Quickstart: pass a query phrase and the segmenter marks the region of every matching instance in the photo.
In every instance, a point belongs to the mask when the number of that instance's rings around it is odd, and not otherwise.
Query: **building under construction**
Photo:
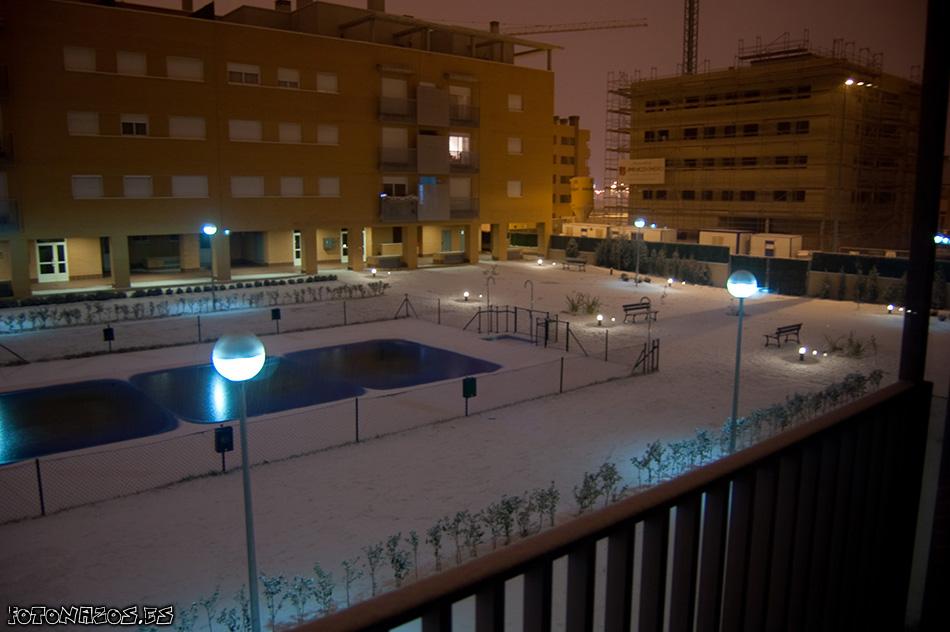
[[[615,74],[609,75],[605,171],[605,204],[599,215],[607,221],[626,222],[637,216],[687,232],[714,227],[801,234],[806,248],[832,250],[855,247],[906,248],[912,203],[919,93],[919,83],[881,72],[881,56],[836,40],[831,52],[811,48],[807,36],[794,42],[786,36],[770,44],[740,45],[733,68],[664,77]]]

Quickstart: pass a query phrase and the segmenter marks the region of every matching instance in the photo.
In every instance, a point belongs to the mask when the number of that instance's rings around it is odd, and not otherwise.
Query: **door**
[[[348,263],[348,229],[342,229],[340,233],[340,261],[344,264]]]
[[[37,278],[39,282],[60,282],[69,280],[67,264],[66,240],[58,239],[36,241]]]
[[[293,265],[299,268],[302,264],[301,247],[301,235],[300,231],[295,230],[293,233]]]
[[[452,231],[445,228],[442,232],[442,242],[441,249],[443,252],[452,251]]]

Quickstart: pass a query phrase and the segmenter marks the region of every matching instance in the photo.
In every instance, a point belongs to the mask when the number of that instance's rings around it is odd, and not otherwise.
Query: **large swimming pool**
[[[179,419],[197,423],[214,423],[237,418],[237,386],[220,377],[209,363],[133,375],[128,382],[113,380],[83,382],[0,394],[0,464],[165,432],[176,427]],[[248,416],[258,416],[363,395],[368,390],[389,390],[494,371],[502,367],[498,364],[420,343],[398,339],[379,339],[294,352],[269,358],[259,376],[247,384]]]

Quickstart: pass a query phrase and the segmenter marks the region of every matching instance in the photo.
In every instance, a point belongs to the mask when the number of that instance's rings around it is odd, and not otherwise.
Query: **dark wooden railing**
[[[423,632],[451,631],[453,603],[475,596],[475,631],[504,630],[507,579],[523,577],[523,630],[533,632],[550,631],[553,606],[564,614],[566,631],[592,631],[595,607],[600,610],[605,632],[634,630],[704,631],[813,630],[903,630],[930,398],[931,384],[897,383],[741,452],[482,557],[299,628],[301,632],[387,629],[421,618]],[[554,561],[567,556],[567,590],[555,592],[552,580]],[[598,584],[604,598],[594,600]]]

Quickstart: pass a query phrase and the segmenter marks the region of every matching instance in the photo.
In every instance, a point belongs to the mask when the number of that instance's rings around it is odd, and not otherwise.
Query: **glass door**
[[[343,229],[340,233],[340,260],[343,265],[348,263],[348,229]]]
[[[295,230],[293,233],[293,265],[299,268],[302,264],[301,247],[301,235],[300,231]]]
[[[65,240],[59,239],[51,240],[36,240],[37,278],[39,282],[60,282],[69,280],[67,264],[67,253]]]

